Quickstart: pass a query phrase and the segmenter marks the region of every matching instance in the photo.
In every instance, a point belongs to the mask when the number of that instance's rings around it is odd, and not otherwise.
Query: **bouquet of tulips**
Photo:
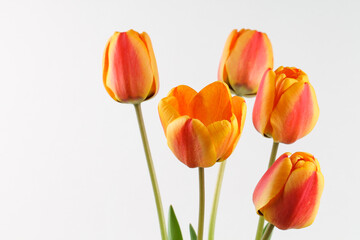
[[[226,41],[218,72],[218,81],[211,83],[198,92],[186,85],[180,85],[170,90],[169,94],[158,103],[158,110],[160,119],[169,148],[179,160],[189,168],[198,168],[199,178],[199,213],[197,231],[190,225],[190,236],[192,240],[204,238],[204,205],[205,201],[204,178],[204,169],[219,163],[220,167],[215,192],[209,228],[208,240],[214,239],[215,225],[220,192],[226,161],[235,148],[243,130],[247,107],[243,97],[256,97],[252,113],[253,123],[257,131],[266,137],[274,139],[267,171],[263,175],[255,188],[253,195],[254,211],[259,217],[255,240],[270,239],[275,226],[280,229],[303,228],[312,224],[317,213],[324,184],[324,180],[319,163],[313,155],[305,152],[285,153],[276,158],[279,143],[292,144],[309,133],[315,126],[319,116],[319,108],[314,90],[306,74],[300,69],[293,67],[280,67],[273,71],[273,56],[271,43],[266,34],[253,30],[243,29],[239,31],[233,30]],[[156,203],[161,235],[161,239],[179,240],[183,238],[174,210],[170,205],[168,224],[166,224],[158,185],[145,129],[140,103],[156,95],[159,88],[158,70],[149,34],[131,30],[127,32],[115,32],[106,45],[103,61],[103,83],[109,95],[117,102],[133,104],[136,112]]]

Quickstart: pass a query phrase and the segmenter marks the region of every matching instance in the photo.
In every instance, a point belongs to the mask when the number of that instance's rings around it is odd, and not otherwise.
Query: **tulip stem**
[[[270,158],[268,166],[268,168],[270,168],[274,162],[276,158],[276,156],[278,149],[279,143],[274,141],[272,147],[271,155]]]
[[[275,161],[278,149],[279,143],[274,141],[272,147],[271,153],[268,165],[268,168],[270,168],[274,162]],[[264,218],[263,216],[259,216],[258,224],[257,229],[256,236],[255,240],[260,240],[262,236],[263,229],[264,223]]]
[[[219,201],[220,193],[223,179],[225,167],[226,165],[226,160],[222,162],[221,162],[218,174],[218,177],[215,192],[213,202],[212,211],[210,221],[209,230],[209,234],[208,239],[210,240],[214,240],[215,224],[216,222],[217,212]]]
[[[134,104],[135,109],[142,140],[145,153],[149,172],[151,180],[154,195],[155,199],[159,222],[162,239],[163,240],[167,240],[167,234],[165,221],[161,199],[155,171],[152,159],[149,145],[146,132],[142,113],[140,104]]]
[[[205,189],[204,172],[204,168],[199,167],[198,169],[199,171],[199,208],[198,227],[198,240],[203,240],[204,221],[205,205]]]
[[[258,224],[257,229],[256,236],[255,240],[260,240],[262,236],[263,229],[264,223],[264,218],[263,216],[259,216]]]
[[[266,240],[270,239],[272,231],[273,231],[274,227],[274,226],[273,224],[269,224],[264,233],[261,239],[262,240]]]

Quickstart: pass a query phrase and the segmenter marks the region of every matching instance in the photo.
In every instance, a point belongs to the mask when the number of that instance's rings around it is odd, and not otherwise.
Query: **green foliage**
[[[189,227],[191,240],[197,240],[197,236],[195,231],[192,225],[190,223]]]
[[[169,210],[168,228],[168,239],[171,240],[183,240],[183,239],[180,227],[177,219],[173,208],[171,204]]]

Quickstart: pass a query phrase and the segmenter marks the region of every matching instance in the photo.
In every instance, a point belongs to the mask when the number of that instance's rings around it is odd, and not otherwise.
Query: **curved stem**
[[[270,158],[268,166],[268,168],[270,168],[274,162],[276,158],[276,156],[278,149],[279,143],[274,141],[272,147],[271,155]]]
[[[205,210],[204,212],[205,204],[205,192],[204,173],[204,168],[199,167],[198,169],[199,171],[199,208],[198,227],[198,240],[203,240],[204,221],[204,216]]]
[[[218,174],[218,177],[215,191],[213,203],[211,216],[210,221],[209,230],[209,234],[208,239],[210,240],[214,240],[214,236],[216,219],[219,200],[221,189],[224,173],[225,168],[226,164],[226,160],[222,162],[221,162]]]
[[[276,158],[276,154],[277,154],[279,143],[274,141],[272,147],[271,153],[269,161],[268,168],[270,168],[274,162]],[[261,217],[260,215],[258,223],[256,236],[255,240],[260,240],[262,236],[263,227],[264,223],[264,219],[262,215]]]
[[[135,109],[142,140],[145,153],[149,172],[151,180],[154,195],[155,199],[159,222],[161,234],[163,240],[167,240],[166,226],[161,199],[158,185],[155,171],[152,159],[149,145],[146,132],[142,113],[140,104],[134,104]]]
[[[274,227],[274,225],[270,224],[269,224],[264,233],[263,238],[262,236],[261,240],[266,240],[270,239],[272,231],[273,231]]]
[[[259,216],[258,224],[257,229],[255,240],[260,240],[262,236],[262,234],[264,223],[264,218],[263,216]]]

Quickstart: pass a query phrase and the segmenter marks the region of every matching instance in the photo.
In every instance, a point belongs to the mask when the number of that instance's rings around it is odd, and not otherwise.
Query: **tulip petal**
[[[180,86],[173,88],[169,93],[167,97],[162,99],[159,103],[158,108],[160,118],[163,128],[166,134],[166,129],[169,123],[178,117],[182,115],[190,116],[189,109],[189,104],[191,100],[197,93],[196,91],[189,87],[185,85],[180,85]]]
[[[303,81],[307,82],[309,81],[308,78],[307,74],[300,69],[293,67],[284,67],[282,66],[275,70],[276,75],[279,75],[284,74],[287,78],[291,78],[296,79],[299,81]]]
[[[116,97],[113,91],[107,87],[107,82],[108,78],[107,77],[109,70],[109,50],[110,44],[113,40],[119,33],[115,33],[115,34],[111,36],[106,45],[103,57],[103,83],[105,87],[105,88],[108,93],[115,101],[119,101]]]
[[[281,192],[284,187],[292,168],[292,164],[290,158],[289,160],[290,153],[285,153],[279,157],[263,176],[257,185],[254,191],[253,196],[253,202],[255,206],[256,210],[259,214],[264,214],[262,211],[270,201]]]
[[[240,128],[238,125],[238,121],[235,115],[233,115],[231,119],[231,133],[232,133],[227,143],[227,148],[226,152],[222,155],[222,157],[218,159],[218,163],[219,162],[226,160],[231,154],[235,148],[240,137],[241,131],[240,133]]]
[[[167,128],[166,134],[168,142],[168,146],[179,160],[191,168],[198,167],[209,167],[215,164],[216,160],[216,153],[214,145],[212,142],[210,134],[207,128],[200,121],[196,119],[192,119],[187,116],[183,116],[178,118],[169,124]]]
[[[245,123],[246,113],[246,108],[247,108],[245,100],[241,97],[235,95],[232,99],[233,110],[234,114],[231,121],[232,130],[232,134],[229,140],[228,147],[228,148],[225,154],[217,161],[222,161],[227,159],[231,154],[235,148],[241,135]]]
[[[191,112],[189,105],[193,98],[197,93],[195,90],[188,86],[184,85],[180,85],[180,86],[174,88],[169,92],[168,96],[172,96],[176,98],[178,103],[178,110],[181,116],[182,115],[186,115],[190,116]]]
[[[234,96],[232,99],[232,101],[233,111],[237,119],[237,120],[239,127],[240,135],[243,129],[246,117],[247,107],[244,98],[238,96]]]
[[[270,222],[280,229],[299,228],[303,228],[311,225],[315,218],[319,207],[320,202],[319,200],[323,191],[324,183],[323,175],[319,172],[315,172],[307,168],[298,168],[292,172],[285,186],[283,194],[273,201],[273,205],[269,204],[264,211],[264,215],[266,214],[266,220]]]
[[[137,99],[140,101],[145,99],[153,83],[153,75],[147,48],[146,46],[139,36],[139,34],[132,30],[125,33],[120,33],[110,41],[109,47],[107,53],[110,65],[109,65],[105,80],[105,86],[108,92],[112,91],[115,98],[119,101],[130,99],[137,101]]]
[[[259,87],[255,101],[253,111],[253,123],[258,132],[259,132],[265,136],[270,137],[271,131],[271,126],[269,123],[271,114],[273,109],[275,97],[275,74],[270,68],[264,75]]]
[[[158,105],[158,110],[161,123],[163,127],[165,133],[168,126],[171,122],[180,116],[178,109],[179,108],[177,99],[175,97],[171,96],[169,97],[168,97],[161,99]]]
[[[146,32],[143,32],[140,36],[143,41],[147,47],[150,60],[150,62],[154,78],[153,80],[153,84],[148,95],[148,99],[157,94],[159,87],[159,78],[157,65],[153,49],[150,37],[148,35]]]
[[[219,81],[223,81],[228,84],[229,84],[227,74],[225,67],[225,64],[230,53],[235,44],[236,40],[240,33],[239,34],[235,28],[230,34],[227,39],[225,45],[221,59],[218,71],[218,79]],[[242,31],[245,29],[241,30]]]
[[[217,121],[226,120],[230,121],[232,114],[232,100],[230,92],[226,84],[218,81],[208,85],[204,88],[196,95],[195,95],[190,104],[191,116],[193,118],[199,119],[205,126]]]
[[[292,85],[282,94],[278,102],[271,115],[270,122],[273,130],[272,136],[275,142],[292,143],[308,134],[314,127],[319,116],[319,109],[314,90],[310,83],[301,81]]]
[[[229,121],[225,120],[221,120],[223,121],[218,121],[211,124],[207,127],[208,129],[217,154],[217,160],[221,159],[222,157],[228,149],[229,140],[232,135],[232,127]]]
[[[276,79],[276,95],[274,103],[274,106],[276,106],[280,98],[285,91],[294,84],[298,82],[296,79],[290,78],[286,78],[285,74],[281,75]]]

